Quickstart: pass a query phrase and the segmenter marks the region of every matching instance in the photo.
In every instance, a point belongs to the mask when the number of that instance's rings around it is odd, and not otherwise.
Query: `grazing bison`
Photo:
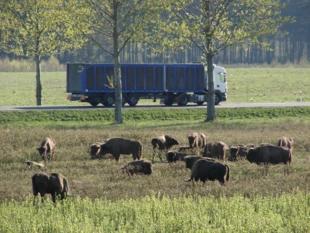
[[[250,144],[242,145],[242,144],[238,146],[238,151],[237,149],[236,157],[242,159],[246,158],[247,154],[249,150],[250,149],[254,149],[256,146],[254,144]]]
[[[47,137],[41,143],[40,147],[37,148],[38,151],[42,159],[46,162],[46,160],[52,160],[55,151],[56,145],[56,143],[54,139]]]
[[[292,138],[283,136],[284,137],[279,138],[277,146],[280,146],[289,148],[292,154],[294,143],[294,142]]]
[[[153,153],[152,162],[154,162],[154,159],[156,151],[157,150],[159,151],[158,155],[159,155],[161,161],[162,161],[161,152],[165,150],[166,151],[167,151],[173,147],[175,145],[179,145],[179,144],[178,140],[173,137],[166,135],[161,135],[161,136],[154,138],[151,141],[153,148]]]
[[[272,146],[268,145],[270,146],[260,146],[249,150],[246,159],[251,163],[255,163],[259,165],[262,164],[266,165],[271,164],[278,164],[283,163],[287,165],[291,163],[292,159],[292,155],[290,149],[283,147],[276,146]],[[287,173],[289,173],[288,168],[287,169]]]
[[[59,173],[55,173],[47,174],[39,173],[41,174],[36,174],[32,176],[32,182],[33,194],[35,198],[39,193],[40,193],[43,203],[43,197],[47,194],[51,194],[52,196],[52,201],[55,202],[56,200],[56,195],[60,195],[60,198],[63,199],[68,195],[70,191],[68,182],[66,178],[61,174]]]
[[[189,155],[184,158],[184,160],[186,167],[187,168],[191,170],[194,165],[196,162],[197,161],[202,159],[203,160],[209,161],[211,162],[215,162],[215,160],[211,158],[207,157],[202,157],[198,155]]]
[[[205,182],[209,180],[212,181],[218,180],[222,185],[225,185],[225,176],[226,178],[226,182],[229,181],[230,174],[230,170],[228,165],[221,164],[221,163],[204,160],[198,160],[194,165],[192,168],[191,173],[191,178],[185,181],[193,181],[193,180],[197,181],[199,180],[205,183]]]
[[[168,151],[166,157],[168,162],[170,163],[180,161],[184,161],[184,157],[188,155],[189,154],[173,151]]]
[[[45,167],[43,164],[38,163],[34,161],[25,161],[25,164],[29,167],[27,168],[32,168],[30,167],[34,168],[34,167],[42,169]]]
[[[199,148],[203,148],[206,144],[206,135],[202,133],[197,133],[195,132],[190,134],[186,137],[188,137],[189,145],[190,148],[194,148],[198,149]]]
[[[139,174],[143,174],[150,175],[152,172],[152,165],[150,161],[144,160],[136,160],[138,161],[133,161],[129,163],[125,166],[122,169],[121,167],[122,172],[126,172],[128,175]]]
[[[206,157],[217,158],[221,160],[225,160],[226,154],[226,150],[229,149],[228,145],[223,142],[220,141],[212,143],[212,142],[206,144],[204,149],[203,156],[204,157]]]
[[[100,150],[98,156],[102,156],[106,154],[112,154],[116,161],[118,161],[121,154],[132,154],[133,158],[133,160],[139,160],[143,157],[142,156],[143,147],[140,141],[135,140],[119,138],[113,138],[109,139],[104,143],[100,145]]]

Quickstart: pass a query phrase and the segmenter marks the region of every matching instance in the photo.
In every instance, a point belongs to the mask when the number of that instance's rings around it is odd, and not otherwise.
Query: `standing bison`
[[[190,134],[186,137],[188,137],[189,145],[190,148],[194,148],[198,149],[199,148],[203,148],[206,144],[206,135],[202,133],[197,133],[195,132]]]
[[[124,155],[132,154],[133,158],[133,160],[139,160],[143,157],[142,156],[143,147],[140,141],[135,140],[119,138],[112,138],[110,139],[109,139],[104,143],[100,145],[100,150],[98,154],[100,156],[102,156],[106,154],[112,154],[116,161],[120,160],[119,159],[121,154],[126,154]]]
[[[54,151],[55,153],[56,144],[55,140],[51,138],[47,137],[41,143],[40,147],[37,148],[38,151],[42,159],[46,162],[46,160],[51,160],[53,159]]]
[[[267,145],[269,146],[260,146],[249,150],[246,159],[251,163],[255,163],[259,165],[262,164],[266,165],[271,164],[278,164],[283,163],[287,165],[289,165],[290,164],[292,160],[292,156],[291,152],[289,148]],[[287,169],[287,173],[289,173],[288,168]]]
[[[228,182],[230,177],[230,170],[228,165],[226,165],[216,162],[209,161],[201,159],[196,162],[192,168],[191,173],[191,178],[185,181],[191,181],[195,180],[196,181],[200,180],[204,183],[209,180],[212,181],[218,180],[222,185],[225,185],[225,181]]]
[[[220,141],[212,143],[212,142],[206,144],[204,149],[203,156],[206,157],[216,158],[221,160],[225,160],[226,154],[226,150],[229,149],[228,145],[225,143]]]
[[[125,166],[122,169],[122,171],[127,173],[128,175],[139,174],[143,174],[150,175],[152,172],[152,166],[151,162],[144,160],[136,160],[138,161],[133,161],[129,163]]]
[[[60,198],[63,199],[68,195],[70,191],[68,182],[66,178],[61,174],[59,173],[55,173],[47,174],[39,173],[41,174],[36,174],[32,176],[32,184],[33,194],[35,198],[39,193],[40,193],[43,203],[43,197],[47,194],[51,194],[52,196],[52,200],[55,204],[56,199],[56,195],[60,195]]]
[[[153,153],[152,162],[154,162],[154,160],[155,154],[157,150],[159,151],[158,155],[159,155],[161,161],[162,161],[161,152],[163,151],[167,151],[173,147],[175,145],[179,145],[179,144],[178,140],[171,136],[165,135],[161,135],[161,136],[154,138],[151,141],[153,148]]]
[[[283,136],[284,137],[279,138],[277,146],[280,146],[289,148],[292,154],[294,143],[294,142],[292,138]]]

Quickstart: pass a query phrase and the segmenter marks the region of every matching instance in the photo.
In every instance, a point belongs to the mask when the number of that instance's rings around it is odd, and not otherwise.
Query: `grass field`
[[[204,122],[206,109],[179,109],[151,110],[123,109],[124,124],[118,125],[113,124],[114,110],[66,111],[0,112],[0,232],[166,232],[310,232],[310,201],[309,190],[310,170],[310,108],[305,107],[280,108],[216,109],[217,122]],[[190,175],[183,162],[168,164],[166,160],[162,161],[156,155],[151,176],[137,175],[130,177],[120,171],[121,167],[133,160],[130,155],[123,155],[118,163],[111,159],[91,160],[89,156],[89,143],[105,140],[110,137],[135,138],[143,143],[143,158],[151,160],[153,152],[150,141],[154,137],[164,134],[172,135],[178,139],[181,145],[187,145],[187,134],[194,131],[202,132],[207,135],[207,141],[223,141],[230,146],[251,143],[257,144],[266,143],[276,144],[279,137],[284,135],[294,138],[293,161],[289,168],[290,174],[284,176],[284,164],[270,166],[267,175],[264,167],[251,164],[245,160],[234,162],[227,160],[221,162],[230,166],[231,178],[225,187],[216,182],[198,183],[184,182]],[[41,140],[47,136],[54,138],[57,144],[55,161],[48,163],[46,172],[59,172],[67,176],[74,197],[54,206],[48,197],[44,204],[32,205],[31,175],[42,171],[38,169],[27,169],[24,160],[41,161],[36,150]],[[19,76],[15,76],[15,82],[6,82],[4,89],[1,84],[1,100],[15,89],[14,103],[1,105],[34,105],[26,83],[13,86]],[[66,95],[59,78],[49,89],[45,96],[54,96],[51,92],[58,93],[65,99]],[[252,99],[256,102],[282,102],[289,97],[274,88],[273,97],[275,101],[265,101],[263,97]],[[234,85],[234,71],[245,76],[253,70],[234,69],[229,71],[232,76],[228,84],[231,89]],[[230,90],[231,102],[244,102],[237,94],[239,90]],[[66,105],[68,101],[54,98],[52,103],[43,101],[43,105]],[[281,86],[297,89],[299,94],[299,86],[295,84]],[[253,85],[259,87],[253,80]],[[240,88],[242,84],[234,86]],[[53,75],[57,73],[47,73]]]
[[[300,90],[303,92],[303,101],[310,101],[310,77],[309,79],[310,68],[288,68],[231,68],[227,69],[228,97],[227,103],[237,103],[252,102],[256,103],[263,102],[294,102],[299,101]],[[0,72],[0,106],[32,106],[36,105],[35,96],[35,73],[31,72],[25,72],[21,73],[17,72],[9,73]],[[65,72],[42,72],[42,105],[75,105],[79,102],[69,102],[66,98],[68,94],[66,92],[66,76]],[[152,100],[141,100],[139,103],[153,104]],[[86,103],[79,103],[83,105],[90,105]]]

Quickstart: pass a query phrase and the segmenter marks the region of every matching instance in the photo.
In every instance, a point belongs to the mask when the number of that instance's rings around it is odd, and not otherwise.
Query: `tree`
[[[160,27],[158,32],[159,38],[164,36],[167,38],[157,41],[169,47],[181,48],[190,43],[197,46],[201,50],[203,55],[203,59],[206,59],[208,71],[208,85],[207,116],[206,121],[212,121],[216,120],[214,103],[215,101],[214,96],[213,59],[219,52],[235,44],[240,43],[244,45],[257,43],[263,46],[268,46],[268,42],[264,40],[259,40],[262,36],[275,34],[281,25],[290,20],[290,17],[281,17],[281,10],[283,7],[278,0],[210,0],[176,0],[166,6],[168,17],[166,22]]]
[[[120,54],[130,40],[136,39],[137,41],[143,38],[143,34],[147,29],[149,20],[152,16],[157,11],[156,4],[150,0],[85,0],[92,12],[92,17],[88,17],[86,18],[81,15],[75,14],[80,20],[79,28],[83,31],[85,27],[85,24],[88,24],[88,30],[92,30],[93,34],[86,34],[88,38],[98,47],[113,57],[114,69],[114,77],[113,75],[115,94],[115,123],[119,124],[123,122],[122,115],[122,98],[126,98],[122,94],[121,72],[120,67]]]
[[[11,0],[7,0],[0,3],[0,25],[1,33],[0,48],[9,53],[13,53],[18,56],[26,57],[35,62],[36,66],[36,103],[39,107],[42,103],[41,99],[42,95],[41,72],[40,63],[43,56],[51,56],[63,51],[81,47],[85,41],[85,37],[74,27],[74,24],[67,24],[71,19],[67,9],[74,9],[78,11],[86,13],[87,9],[79,8],[78,0],[73,0],[69,1],[63,0],[25,0],[21,1]]]

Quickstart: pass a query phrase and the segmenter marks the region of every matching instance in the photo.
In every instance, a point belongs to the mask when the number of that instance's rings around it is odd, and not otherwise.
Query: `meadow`
[[[309,169],[310,159],[310,107],[305,107],[278,108],[216,109],[217,122],[204,122],[206,109],[123,109],[124,124],[118,125],[113,124],[114,110],[61,111],[0,112],[0,232],[310,232],[310,202],[309,187],[310,173]],[[142,157],[150,161],[153,153],[150,141],[154,137],[164,134],[172,135],[178,139],[181,145],[187,145],[187,135],[193,131],[202,132],[207,135],[207,141],[223,141],[229,145],[269,143],[276,144],[279,136],[288,136],[293,138],[295,143],[292,162],[289,175],[284,175],[284,164],[270,166],[267,175],[264,167],[251,164],[245,160],[234,162],[228,160],[220,161],[230,166],[231,180],[223,187],[218,182],[196,183],[183,181],[191,176],[183,162],[168,164],[166,160],[162,161],[156,155],[152,174],[148,176],[140,175],[131,176],[121,173],[121,167],[133,160],[130,155],[123,155],[118,163],[108,158],[101,160],[91,160],[89,154],[89,144],[112,137],[134,138],[142,142],[144,148]],[[28,169],[24,163],[26,159],[41,162],[36,149],[41,141],[46,135],[56,139],[57,145],[54,161],[47,164],[46,172],[58,172],[64,174],[68,179],[73,197],[53,205],[49,196],[44,203],[33,204],[31,176],[42,171],[38,169]],[[282,98],[275,90],[271,96],[275,101],[269,101],[260,95],[252,100],[259,102],[297,102],[300,87],[296,83],[282,86]],[[14,105],[26,105],[33,100],[25,85],[15,85],[16,95]],[[65,98],[64,86],[59,82],[53,81],[46,96],[53,96],[59,90]],[[238,92],[242,84],[235,85],[236,80],[233,76],[229,84],[231,98],[238,102]],[[244,72],[244,78],[263,75],[250,69]],[[42,102],[47,105],[64,105],[68,102],[59,102],[55,98],[53,103]],[[290,88],[297,89],[296,95],[286,96]],[[254,79],[252,85],[259,86],[260,80]],[[8,82],[3,92],[8,93],[10,86]],[[284,100],[295,97],[294,101]],[[236,71],[230,70],[231,76]],[[303,87],[310,84],[306,82]]]

